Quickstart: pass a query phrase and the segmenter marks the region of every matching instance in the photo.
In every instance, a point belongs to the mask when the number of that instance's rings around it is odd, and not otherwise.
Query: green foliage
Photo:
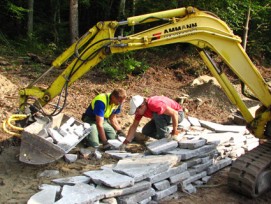
[[[124,53],[122,54],[116,54],[109,57],[105,60],[100,63],[97,67],[102,70],[102,72],[112,79],[119,80],[126,79],[127,75],[131,74],[136,75],[144,73],[147,69],[148,67],[144,62],[140,62],[134,59],[132,53]]]
[[[89,7],[91,5],[91,1],[89,0],[79,0],[79,4],[80,4],[84,6]]]
[[[226,22],[236,35],[243,36],[244,29],[244,25],[246,21],[246,16],[249,8],[251,9],[251,13],[249,25],[248,35],[247,50],[248,54],[252,57],[257,56],[263,59],[265,57],[267,58],[271,56],[270,50],[271,44],[270,40],[271,28],[271,9],[270,0],[245,0],[241,1],[237,0],[225,0],[221,1],[213,0],[203,0],[199,1],[193,0],[182,0],[179,7],[193,6],[201,10],[204,10],[212,12]]]
[[[2,33],[0,33],[0,42],[10,50],[33,52],[41,52],[50,55],[52,55],[61,49],[58,48],[62,46],[68,47],[70,42],[69,29],[69,1],[63,0],[53,0],[49,1],[39,0],[35,0],[34,9],[34,23],[33,40],[27,41],[27,26],[28,2],[20,0],[0,0],[0,29]],[[229,25],[236,35],[243,37],[244,25],[248,8],[251,8],[251,18],[249,24],[249,28],[247,48],[248,54],[252,57],[256,55],[262,58],[270,59],[271,55],[270,47],[271,47],[270,37],[271,33],[271,9],[270,0],[225,0],[221,1],[213,0],[203,0],[199,1],[195,0],[173,0],[169,1],[161,0],[136,0],[134,8],[133,1],[126,1],[125,10],[125,17],[144,14],[171,9],[190,6],[213,13],[219,17]],[[81,36],[85,32],[99,21],[118,20],[119,8],[120,1],[108,0],[102,0],[98,1],[90,0],[78,0],[79,18],[79,32]],[[148,23],[141,26],[134,26],[135,31],[146,30],[154,26]],[[139,67],[135,63],[126,58],[127,63]],[[126,26],[124,32],[131,32],[131,27]],[[50,43],[54,43],[56,48],[47,48]],[[156,50],[163,52],[163,48],[160,47]],[[127,70],[130,69],[128,65]]]
[[[159,0],[154,1],[152,0],[138,0],[136,3],[136,15],[140,14],[144,14],[149,13],[161,11],[169,9],[173,9],[178,7],[178,0],[173,0],[169,1]]]
[[[26,54],[27,53],[34,53],[38,55],[42,55],[44,57],[54,58],[55,55],[57,55],[62,52],[62,48],[58,46],[54,43],[50,43],[46,44],[42,42],[40,42],[34,35],[31,39],[27,38],[19,38],[15,41],[10,39],[5,35],[1,32],[0,33],[0,55],[10,55],[15,57],[16,56],[22,56]]]
[[[13,15],[12,16],[16,18],[16,19],[20,19],[20,20],[24,18],[26,13],[28,12],[28,10],[22,7],[18,6],[11,2],[8,2],[7,4],[9,12]]]

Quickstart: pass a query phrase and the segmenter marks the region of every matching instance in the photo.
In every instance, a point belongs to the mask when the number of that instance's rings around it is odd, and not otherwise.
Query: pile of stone
[[[29,203],[38,203],[43,197],[50,198],[52,203],[112,203],[150,203],[156,202],[178,191],[186,193],[196,193],[197,187],[207,183],[212,174],[231,164],[232,160],[259,145],[259,140],[250,134],[247,130],[245,126],[222,125],[189,117],[179,127],[183,130],[177,139],[166,138],[149,142],[147,146],[148,151],[143,154],[126,153],[115,151],[109,151],[105,153],[121,159],[114,165],[103,166],[100,170],[85,172],[80,176],[56,179],[52,181],[55,185],[44,185],[40,187],[41,191],[30,198]],[[120,141],[110,142],[118,147],[121,143]]]
[[[52,182],[59,185],[44,185],[40,186],[41,191],[30,198],[29,203],[41,203],[46,196],[47,203],[66,203],[64,204],[74,203],[147,203],[152,200],[157,201],[177,191],[181,181],[185,181],[184,186],[196,178],[191,178],[187,169],[188,163],[180,163],[178,155],[156,155],[144,156],[142,155],[137,157],[121,159],[116,165],[108,166],[104,166],[99,170],[85,172],[80,176],[56,179],[52,180]],[[204,177],[203,173],[200,177]]]
[[[36,135],[43,138],[49,142],[55,144],[66,152],[76,145],[84,137],[91,132],[91,128],[89,124],[87,123],[80,123],[76,121],[74,117],[69,117],[69,119],[59,127],[53,127],[49,126],[45,128],[44,128]]]
[[[179,155],[181,160],[185,160],[197,157],[198,156],[203,156],[206,154],[212,158],[215,158],[216,160],[229,157],[234,160],[246,152],[251,150],[259,145],[259,139],[249,133],[245,126],[233,125],[223,125],[207,121],[199,120],[193,117],[190,117],[181,124],[183,131],[179,136],[177,141],[173,140],[169,141],[166,139],[159,140],[151,143],[147,146],[150,152],[155,155],[160,154],[172,154]]]

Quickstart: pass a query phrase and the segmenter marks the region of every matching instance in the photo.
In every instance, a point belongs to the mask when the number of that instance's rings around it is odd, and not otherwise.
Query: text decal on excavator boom
[[[197,23],[190,23],[192,24],[183,25],[177,26],[179,27],[174,27],[167,29],[164,30],[164,34],[169,34],[169,33],[183,30],[188,29],[193,29],[197,27]],[[157,33],[153,34],[152,40],[156,40],[161,38],[161,36],[162,32]]]
[[[190,24],[184,25],[176,27],[174,27],[167,29],[164,30],[164,34],[167,34],[173,32],[180,31],[186,29],[190,29],[195,28],[197,27],[197,23],[192,23]]]

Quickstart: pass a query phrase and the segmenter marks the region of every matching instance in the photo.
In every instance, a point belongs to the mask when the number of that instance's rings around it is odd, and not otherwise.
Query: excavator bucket
[[[47,164],[55,161],[61,158],[71,150],[91,131],[89,126],[73,118],[63,114],[60,114],[54,117],[53,117],[51,121],[43,119],[38,119],[37,121],[26,127],[22,133],[21,141],[20,154],[19,161],[30,164],[39,165]],[[67,133],[66,135],[62,136],[58,131]],[[77,131],[79,126],[81,131]],[[52,135],[52,132],[57,135]],[[51,135],[47,133],[51,133]],[[58,138],[55,137],[58,136]]]

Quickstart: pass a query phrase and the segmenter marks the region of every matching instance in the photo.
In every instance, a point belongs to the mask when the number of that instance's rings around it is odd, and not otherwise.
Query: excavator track
[[[255,198],[261,195],[265,192],[271,189],[271,166],[270,168],[271,160],[271,142],[269,141],[264,143],[259,145],[259,146],[243,155],[233,162],[232,166],[229,173],[228,182],[228,186],[233,190],[246,196],[250,197]]]

